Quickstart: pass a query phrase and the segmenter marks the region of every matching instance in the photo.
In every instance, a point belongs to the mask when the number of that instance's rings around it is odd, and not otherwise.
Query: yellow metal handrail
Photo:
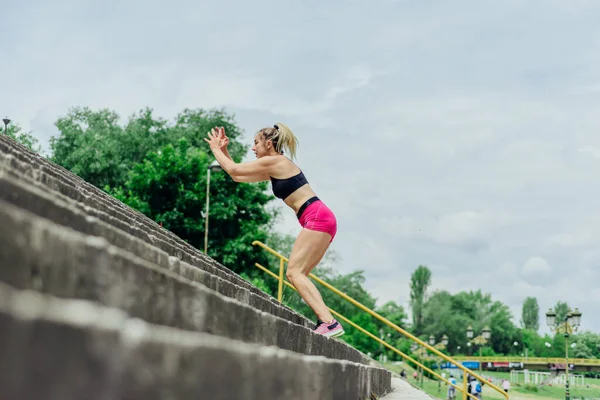
[[[514,356],[485,356],[481,357],[477,356],[472,357],[464,356],[455,356],[455,360],[467,360],[487,362],[526,362],[532,364],[543,364],[550,363],[561,364],[567,362],[566,358],[546,357],[536,357]],[[587,365],[591,366],[596,365],[600,365],[600,359],[569,358],[568,363],[578,365]]]
[[[467,393],[467,378],[469,374],[480,381],[483,385],[487,385],[499,393],[508,400],[509,396],[506,392],[495,385],[487,381],[482,377],[462,365],[432,346],[418,338],[352,298],[311,273],[308,276],[330,290],[382,322],[418,344],[426,348],[446,361],[455,365],[459,369],[463,371],[463,386],[462,391],[464,400],[473,396]],[[278,301],[281,302],[284,270],[284,261],[289,262],[288,258],[282,255],[262,242],[255,240],[252,245],[260,247],[279,258],[280,260],[279,283]],[[371,335],[378,341],[388,347],[393,348],[383,341],[371,334],[361,328],[361,332]],[[452,385],[449,381],[434,373],[437,376],[445,381],[449,384],[458,388],[458,386]],[[269,271],[258,264],[254,264],[265,271]],[[404,354],[398,350],[394,349],[400,355]],[[285,281],[286,285],[292,285]],[[350,321],[344,318],[346,322]],[[356,326],[352,322],[351,325]]]

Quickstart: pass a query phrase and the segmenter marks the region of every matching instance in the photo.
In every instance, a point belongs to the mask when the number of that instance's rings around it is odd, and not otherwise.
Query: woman
[[[258,160],[244,163],[237,163],[232,160],[227,150],[229,140],[222,127],[212,129],[205,141],[209,143],[211,149],[222,168],[237,182],[246,182],[271,181],[274,194],[295,212],[302,228],[294,244],[289,260],[286,276],[298,291],[300,295],[316,314],[318,320],[314,331],[331,338],[345,334],[342,325],[333,318],[315,285],[309,280],[308,275],[321,260],[337,232],[337,222],[334,214],[313,192],[301,170],[291,160],[284,156],[284,148],[294,160],[298,141],[292,131],[285,124],[279,123],[272,128],[261,129],[255,136],[252,149]]]

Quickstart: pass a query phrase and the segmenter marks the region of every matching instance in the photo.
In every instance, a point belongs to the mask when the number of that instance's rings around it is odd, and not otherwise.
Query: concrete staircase
[[[0,399],[78,400],[83,399],[209,399],[213,400],[280,399],[376,399],[393,392],[391,372],[377,366],[365,355],[337,339],[328,339],[311,331],[315,323],[288,308],[143,215],[128,207],[64,169],[29,151],[5,136],[0,136]]]

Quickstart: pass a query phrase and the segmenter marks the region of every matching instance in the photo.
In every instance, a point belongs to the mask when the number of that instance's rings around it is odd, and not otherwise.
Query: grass
[[[561,399],[565,399],[565,391],[564,386],[549,386],[537,387],[533,385],[526,387],[520,385],[512,384],[509,393],[509,400],[540,400]],[[422,386],[412,377],[415,370],[405,363],[401,365],[395,365],[391,363],[384,363],[384,366],[391,371],[398,373],[403,369],[406,371],[407,378],[410,383],[435,398],[446,400],[447,386],[444,381],[438,390],[438,381],[432,380],[424,377]],[[570,388],[571,399],[600,400],[600,379],[585,378],[585,382],[590,388],[577,386]],[[500,379],[509,379],[510,373],[506,372],[484,371],[482,375],[492,377],[494,383],[500,387]],[[482,400],[493,399],[502,400],[504,397],[491,388],[484,386],[483,391]],[[457,392],[457,399],[462,399],[460,392]],[[533,387],[538,391],[532,391]],[[446,376],[450,375],[447,370]],[[458,373],[454,372],[455,378]]]

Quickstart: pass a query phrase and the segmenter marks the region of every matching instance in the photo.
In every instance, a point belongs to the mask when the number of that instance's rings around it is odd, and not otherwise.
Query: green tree
[[[565,302],[559,301],[555,304],[554,309],[555,314],[556,312],[556,324],[559,324],[565,321],[566,317],[567,316],[569,311],[569,307],[567,303]]]
[[[125,182],[126,175],[134,164],[146,155],[145,149],[140,149],[138,154],[131,154],[130,148],[121,145],[127,142],[123,128],[118,125],[119,117],[115,112],[108,110],[93,111],[87,108],[73,108],[65,117],[59,118],[55,124],[60,133],[58,137],[51,137],[50,144],[52,153],[51,160],[69,170],[83,179],[99,188],[119,186]]]
[[[521,323],[523,328],[536,331],[539,329],[539,306],[536,297],[527,297],[524,302],[522,308],[522,312]]]
[[[530,341],[527,348],[529,349],[528,354],[531,357],[551,357],[555,356],[554,350],[552,346],[553,338],[547,334],[540,336],[537,332],[531,331],[526,331],[530,333],[529,334],[528,340]],[[546,343],[550,343],[551,347],[546,346]],[[564,346],[563,349],[564,352]]]
[[[571,354],[572,357],[579,358],[600,358],[600,334],[595,333],[587,331],[588,332],[582,332],[571,337],[571,341],[576,344],[576,345]]]
[[[518,346],[515,346],[514,353],[519,355],[521,354],[525,355],[527,348],[527,354],[533,357],[534,353],[534,347],[536,343],[539,339],[539,334],[535,331],[527,329],[523,329],[519,331],[520,339],[516,340]]]
[[[420,338],[427,342],[430,335],[435,337],[436,343],[440,342],[443,335],[447,335],[449,339],[448,348],[454,352],[458,345],[466,349],[465,345],[466,339],[465,328],[472,322],[466,313],[460,311],[460,303],[454,301],[454,296],[447,291],[439,290],[433,293],[426,302],[423,308],[423,319],[424,329]]]
[[[407,319],[408,317],[403,306],[398,304],[394,301],[389,301],[375,308],[374,311],[401,328],[406,329]],[[374,320],[379,330],[379,337],[383,336],[384,340],[397,348],[401,345],[404,346],[405,336],[382,322],[378,320]],[[399,360],[402,358],[391,350],[385,349],[385,352],[390,360]]]
[[[513,343],[519,339],[519,333],[517,328],[512,321],[512,316],[509,307],[505,304],[499,301],[494,301],[489,307],[487,312],[490,314],[489,324],[491,331],[491,337],[489,345],[496,354],[509,354],[514,346]]]
[[[13,139],[24,146],[37,153],[41,153],[41,146],[37,138],[33,136],[32,132],[25,132],[19,124],[13,122],[8,125],[6,130],[6,134]],[[2,134],[4,134],[4,129],[2,129]]]
[[[240,161],[248,148],[237,141],[241,132],[231,117],[221,110],[185,110],[176,116],[174,125],[161,118],[155,117],[151,109],[146,108],[131,116],[123,126],[119,124],[120,116],[115,112],[108,109],[94,110],[84,107],[74,107],[64,116],[58,119],[55,125],[60,132],[58,137],[51,137],[50,144],[52,152],[51,160],[67,169],[99,188],[123,186],[133,166],[143,161],[149,152],[156,152],[168,144],[175,144],[181,139],[186,139],[189,146],[197,148],[209,153],[209,146],[203,139],[208,131],[215,126],[224,126],[230,139],[229,151],[235,161]]]
[[[401,328],[406,329],[406,321],[408,317],[405,311],[403,306],[398,304],[394,301],[389,301],[384,304],[377,307],[374,311],[391,322],[395,324]],[[380,321],[377,323],[383,328],[385,335],[390,334],[390,337],[397,339],[404,336],[392,328]]]
[[[431,280],[431,272],[427,266],[419,265],[417,269],[413,273],[411,277],[410,288],[410,304],[412,309],[413,327],[414,333],[419,336],[423,331],[423,306],[426,300],[426,292]]]
[[[461,346],[461,351],[467,350],[466,326],[472,325],[476,336],[480,334],[485,326],[489,326],[491,330],[491,340],[484,346],[482,354],[493,355],[497,353],[508,354],[514,347],[513,342],[520,339],[518,329],[514,326],[509,308],[501,302],[493,301],[490,294],[485,294],[480,291],[460,292],[453,295],[446,291],[435,291],[427,300],[423,309],[423,319],[424,329],[421,336],[422,340],[427,340],[429,335],[433,335],[438,343],[445,333],[449,339],[448,350],[453,353]]]

